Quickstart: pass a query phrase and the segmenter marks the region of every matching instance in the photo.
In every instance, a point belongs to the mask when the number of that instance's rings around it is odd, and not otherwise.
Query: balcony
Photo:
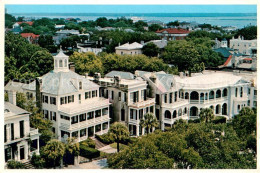
[[[210,102],[210,104],[219,102],[226,101],[228,97],[226,95],[225,97],[221,97],[217,98],[213,99],[215,98],[207,100],[190,100],[189,103],[192,104],[209,104]]]
[[[32,136],[40,134],[38,133],[38,129],[30,128],[30,129],[29,135]]]
[[[60,126],[62,129],[69,130],[73,130],[75,129],[88,127],[102,123],[107,122],[110,120],[108,113],[107,115],[103,115],[103,116],[87,120],[73,124],[72,125],[70,121],[68,121],[62,120],[60,124]]]
[[[129,119],[129,123],[133,124],[137,124],[135,125],[139,124],[140,120],[133,119]]]
[[[184,106],[189,104],[188,100],[180,99],[176,102],[170,103],[162,103],[162,107],[164,107],[168,108],[173,109]]]
[[[129,107],[137,108],[141,108],[153,105],[155,105],[155,98],[147,98],[147,100],[133,103],[129,103]]]

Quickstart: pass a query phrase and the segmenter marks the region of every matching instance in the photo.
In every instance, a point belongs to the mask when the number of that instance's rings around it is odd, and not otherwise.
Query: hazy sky
[[[257,13],[257,5],[6,5],[5,7],[8,13]]]

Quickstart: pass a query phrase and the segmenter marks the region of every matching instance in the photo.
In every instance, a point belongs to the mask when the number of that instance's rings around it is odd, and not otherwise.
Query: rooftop
[[[114,76],[120,76],[121,79],[134,79],[134,75],[133,74],[129,72],[117,71],[112,71],[108,73],[104,76],[110,78],[114,78]]]
[[[168,29],[164,29],[156,31],[156,33],[164,33],[165,32],[171,34],[187,34],[191,32],[189,31],[184,29],[178,28],[166,28]]]
[[[21,36],[25,38],[30,37],[32,37],[34,39],[38,38],[40,35],[36,35],[33,33],[21,33]]]
[[[17,115],[21,115],[28,114],[30,113],[25,110],[19,107],[8,102],[6,102],[5,101],[4,106],[5,114],[4,112],[5,117],[9,117]]]
[[[136,42],[130,44],[128,43],[124,44],[115,48],[116,49],[130,50],[135,49],[142,49],[143,45]]]

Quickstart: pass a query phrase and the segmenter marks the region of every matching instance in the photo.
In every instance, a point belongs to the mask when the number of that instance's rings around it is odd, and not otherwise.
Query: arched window
[[[227,104],[225,102],[222,106],[222,115],[227,115]]]
[[[227,95],[227,88],[225,88],[222,93],[222,97],[226,97]]]
[[[165,112],[165,118],[167,119],[171,119],[171,112],[167,110]]]
[[[191,91],[190,98],[192,100],[199,100],[199,96],[198,92],[194,91],[192,93]]]
[[[63,63],[62,60],[59,60],[59,67],[63,67]]]
[[[173,118],[176,118],[176,114],[177,114],[175,109],[173,113]]]
[[[216,94],[216,98],[220,98],[221,96],[221,90],[217,90]]]
[[[235,97],[237,97],[238,89],[237,87],[235,90]]]
[[[241,87],[240,90],[240,97],[243,97],[243,87]]]
[[[238,112],[240,109],[240,105],[237,106]]]
[[[200,96],[200,100],[204,100],[204,93],[201,93]]]
[[[209,99],[214,99],[214,91],[210,91],[209,95]]]
[[[179,109],[178,112],[178,116],[181,116],[182,114],[182,109]]]
[[[193,117],[194,116],[198,116],[198,108],[194,106],[190,108],[190,116]]]
[[[185,115],[187,112],[187,108],[185,107],[183,111],[183,115]]]
[[[208,93],[205,93],[205,100],[208,100]]]
[[[217,105],[216,108],[215,113],[218,114],[220,113],[220,105]]]
[[[185,99],[189,99],[189,93],[187,91],[185,94]]]

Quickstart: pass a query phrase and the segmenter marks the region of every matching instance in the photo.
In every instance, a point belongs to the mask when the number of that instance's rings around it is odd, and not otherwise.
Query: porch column
[[[199,105],[200,103],[201,99],[200,95],[201,97],[201,93],[198,92],[199,96]]]
[[[37,155],[39,155],[39,139],[37,139]],[[60,137],[59,136],[59,138],[60,138]]]
[[[80,142],[80,130],[78,130],[78,142]]]
[[[101,136],[103,133],[103,123],[101,123]]]
[[[208,104],[209,102],[209,91],[207,94],[208,100]]]
[[[144,135],[144,128],[142,128],[142,135]]]
[[[28,160],[28,153],[29,155],[28,150],[28,142],[27,145],[24,145],[24,156],[25,160]]]
[[[136,136],[139,136],[139,125],[136,125]]]
[[[17,160],[20,161],[20,146],[17,146]]]

